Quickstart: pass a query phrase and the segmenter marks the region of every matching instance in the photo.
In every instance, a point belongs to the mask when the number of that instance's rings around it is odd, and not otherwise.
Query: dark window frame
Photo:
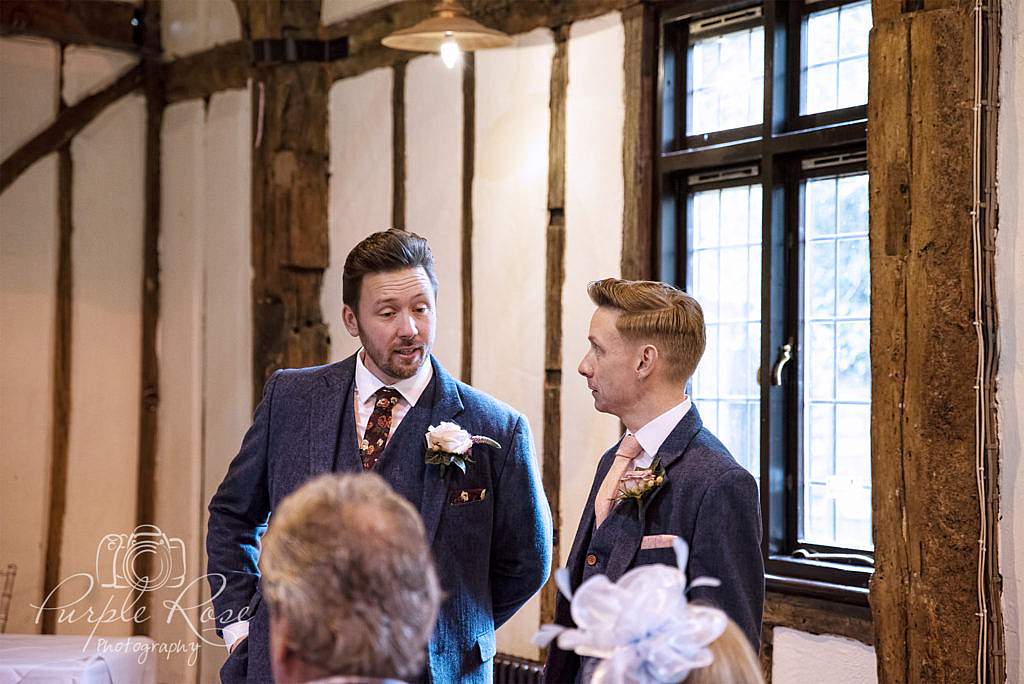
[[[871,552],[798,543],[801,421],[800,286],[785,286],[801,281],[801,185],[808,177],[837,175],[866,170],[866,162],[803,170],[800,161],[834,154],[863,152],[866,147],[866,105],[809,115],[799,115],[800,79],[800,31],[806,14],[857,0],[821,0],[809,4],[779,0],[723,2],[708,0],[682,0],[657,6],[657,54],[658,76],[655,107],[654,202],[652,219],[654,272],[658,278],[681,285],[686,284],[689,177],[694,174],[756,165],[758,174],[739,179],[699,185],[700,189],[760,183],[762,187],[762,311],[761,375],[766,377],[775,362],[778,348],[788,341],[798,350],[783,372],[784,382],[780,388],[761,381],[761,501],[763,520],[763,551],[768,589],[864,606],[872,568],[865,565],[808,559],[795,554],[799,548],[811,553],[855,554],[873,557]],[[686,136],[687,53],[690,21],[761,6],[765,48],[763,117],[760,125],[696,136]],[[749,28],[749,21],[729,26],[726,30]],[[674,256],[662,243],[672,241]]]

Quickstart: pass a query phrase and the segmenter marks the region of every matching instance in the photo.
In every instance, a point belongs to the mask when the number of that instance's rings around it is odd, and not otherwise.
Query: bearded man
[[[224,682],[272,682],[267,607],[262,601],[258,563],[261,537],[279,501],[308,480],[324,473],[374,471],[420,512],[446,598],[427,650],[427,671],[418,679],[440,682],[491,682],[496,628],[509,619],[547,580],[551,558],[551,517],[541,486],[526,417],[487,395],[454,379],[430,353],[435,338],[437,285],[432,254],[426,240],[410,232],[394,229],[369,235],[348,254],[343,271],[343,322],[349,334],[360,339],[363,348],[344,361],[320,367],[278,370],[268,381],[251,427],[210,505],[207,545],[210,579],[218,625],[231,654],[220,673]]]

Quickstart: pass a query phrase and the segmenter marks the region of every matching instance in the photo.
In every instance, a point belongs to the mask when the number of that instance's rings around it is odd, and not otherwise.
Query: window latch
[[[785,366],[792,358],[792,351],[793,349],[792,340],[780,346],[776,360],[771,373],[771,386],[782,386],[782,373]]]

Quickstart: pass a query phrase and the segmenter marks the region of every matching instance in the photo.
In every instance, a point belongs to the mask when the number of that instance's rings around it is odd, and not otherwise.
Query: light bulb
[[[440,47],[440,56],[445,66],[450,69],[454,68],[460,57],[461,51],[459,46],[453,36],[449,35],[442,43]]]

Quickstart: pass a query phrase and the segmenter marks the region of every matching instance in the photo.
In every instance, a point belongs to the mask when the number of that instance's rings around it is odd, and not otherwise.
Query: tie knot
[[[616,452],[616,456],[627,458],[631,460],[636,458],[642,450],[642,448],[636,438],[631,434],[627,434],[622,440]]]
[[[391,408],[399,401],[400,394],[396,389],[389,387],[381,387],[374,395],[376,399],[375,406],[381,408]]]

